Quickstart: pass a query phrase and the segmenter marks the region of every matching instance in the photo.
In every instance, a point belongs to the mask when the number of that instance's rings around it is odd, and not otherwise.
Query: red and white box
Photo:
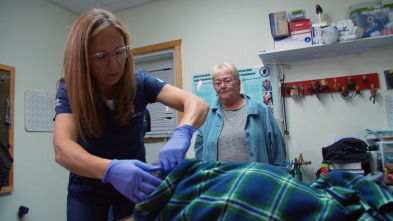
[[[302,20],[298,20],[289,22],[289,25],[290,35],[291,36],[274,39],[275,49],[276,50],[283,50],[290,49],[307,47],[312,46],[312,35],[311,33],[312,27],[310,19],[304,19]]]
[[[310,19],[304,19],[302,20],[298,20],[289,22],[289,25],[290,35],[302,34],[307,33],[311,33],[311,29],[312,27]]]

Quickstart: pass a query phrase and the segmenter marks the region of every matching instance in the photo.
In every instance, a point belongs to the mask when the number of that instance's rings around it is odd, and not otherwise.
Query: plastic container
[[[373,1],[357,4],[351,5],[349,8],[349,18],[353,21],[355,26],[360,27],[364,35],[361,37],[368,37],[384,35],[393,34],[393,3],[383,4],[379,1]]]
[[[383,141],[378,145],[380,145],[379,150],[381,157],[381,163],[382,169],[383,169],[387,162],[393,164],[393,141]]]
[[[330,165],[325,162],[327,161],[323,161],[321,165],[322,171],[322,176],[324,176],[328,173],[330,172],[329,166]]]

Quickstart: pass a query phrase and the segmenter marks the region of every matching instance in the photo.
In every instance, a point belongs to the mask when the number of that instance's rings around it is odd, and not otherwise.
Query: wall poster
[[[270,107],[274,112],[274,98],[275,96],[273,88],[274,83],[273,80],[274,73],[273,72],[273,65],[255,66],[242,68],[238,68],[239,73],[241,82],[241,93],[249,96],[254,99],[264,103]],[[212,81],[211,72],[192,74],[192,92],[206,101],[210,106],[214,103],[217,98],[216,92],[215,92]]]

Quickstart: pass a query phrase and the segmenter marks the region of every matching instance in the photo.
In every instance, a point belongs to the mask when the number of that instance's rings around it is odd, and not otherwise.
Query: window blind
[[[152,104],[148,104],[147,107],[150,113],[151,123],[151,131],[146,133],[145,138],[168,138],[172,136],[173,131],[177,125],[177,111],[169,107],[158,102]],[[175,78],[174,76],[174,72],[172,68],[163,68],[165,69],[146,71],[151,75],[156,77],[166,82],[171,85],[176,86]]]

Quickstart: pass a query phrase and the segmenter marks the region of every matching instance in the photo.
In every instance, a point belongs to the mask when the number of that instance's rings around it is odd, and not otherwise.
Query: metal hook
[[[0,83],[5,83],[9,80],[9,76],[7,75],[2,75],[0,78]]]

